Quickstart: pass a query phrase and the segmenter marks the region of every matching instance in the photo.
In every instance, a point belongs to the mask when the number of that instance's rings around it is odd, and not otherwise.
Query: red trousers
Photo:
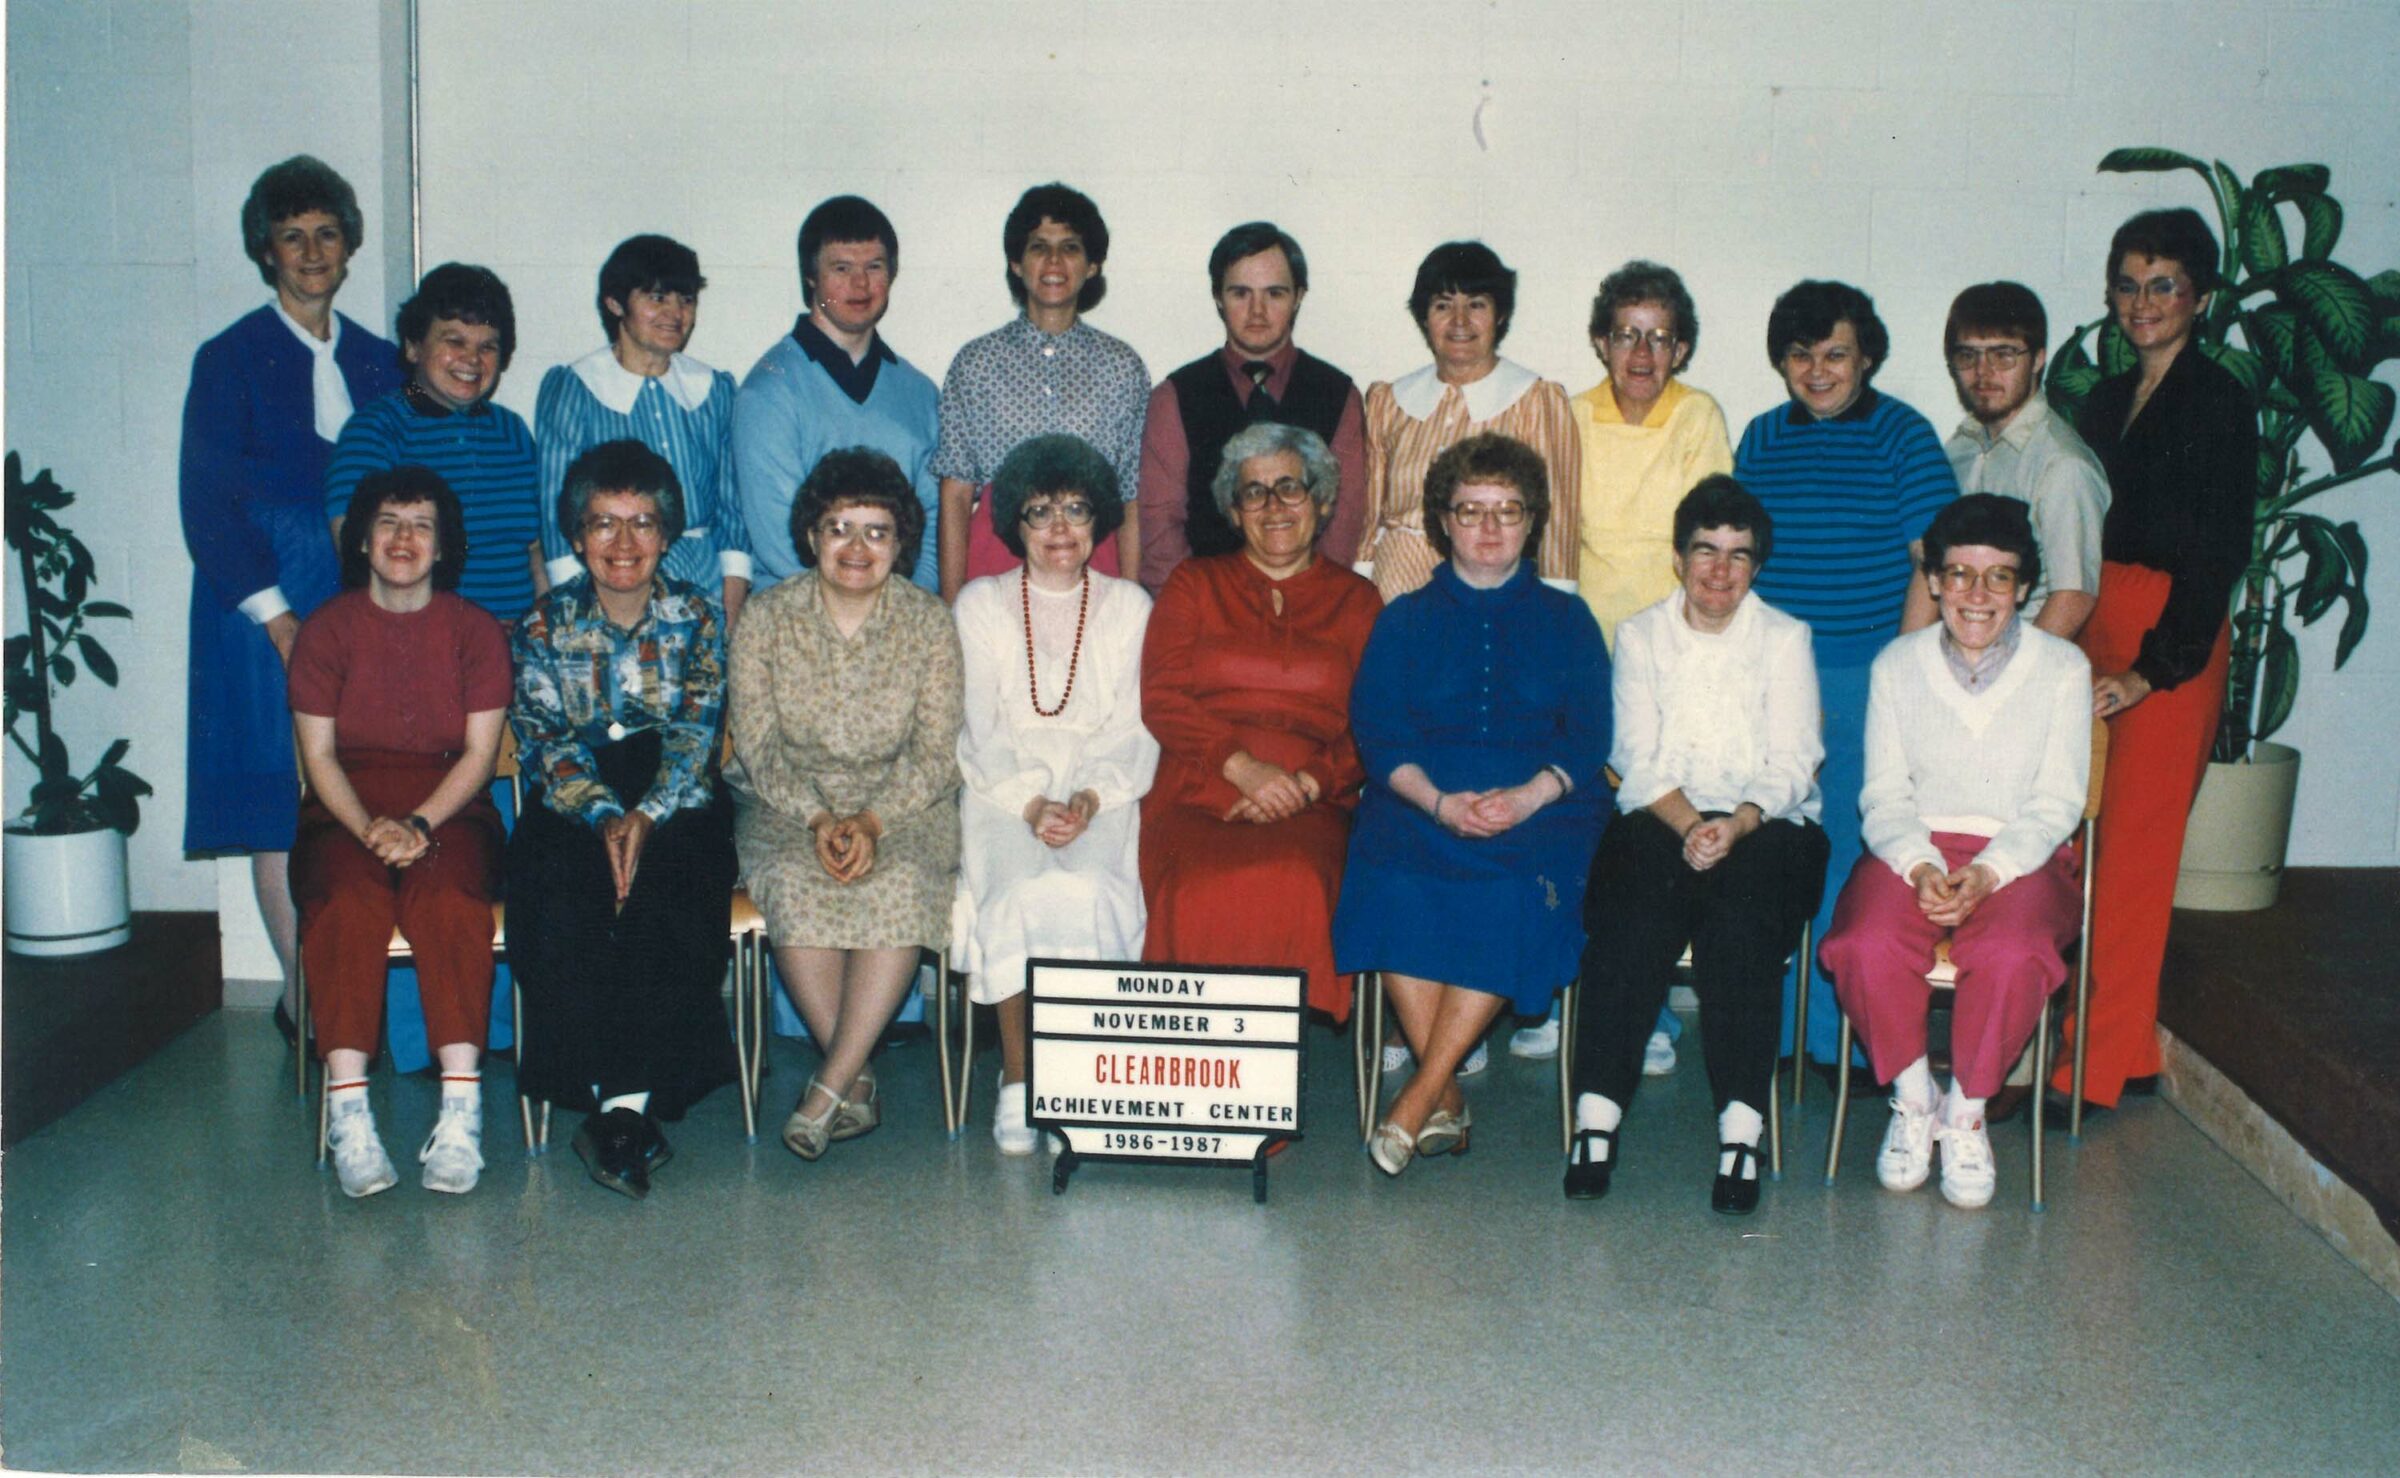
[[[437,848],[403,869],[385,866],[312,797],[303,807],[290,865],[291,886],[299,914],[300,946],[318,1049],[375,1052],[381,1032],[389,949],[395,925],[414,951],[429,1043],[485,1042],[494,974],[492,902],[496,895],[503,826],[488,797],[480,796],[434,832]],[[439,784],[457,757],[347,750],[339,756],[344,772],[370,815],[400,818],[414,811]]]
[[[1995,891],[1954,931],[1925,919],[1913,888],[1872,852],[1862,854],[1835,905],[1832,927],[1819,953],[1843,1008],[1865,1045],[1878,1083],[1889,1083],[1908,1065],[1927,1054],[1926,1024],[1932,988],[1926,981],[1939,941],[1947,934],[1956,975],[1951,1041],[1955,1080],[1965,1096],[1986,1098],[1996,1093],[2038,1026],[2042,1001],[2067,978],[2063,952],[2080,927],[2080,872],[2073,846],[2060,847],[2043,866]],[[1932,838],[1949,868],[1961,868],[1982,852],[1988,838],[1937,831]]]
[[[2086,1100],[2104,1106],[2115,1106],[2127,1079],[2155,1075],[2161,1069],[2156,1030],[2159,980],[2188,815],[2204,771],[2224,704],[2230,631],[2221,627],[2204,670],[2173,689],[2157,691],[2111,720],[2102,804],[2097,826],[2091,998],[2088,1022],[2070,1022],[2070,1034],[2085,1033]],[[2095,611],[2079,639],[2097,676],[2129,668],[2166,602],[2172,577],[2147,567],[2110,562],[2104,565]],[[2062,1059],[2051,1083],[2062,1092],[2072,1091],[2071,1063]]]

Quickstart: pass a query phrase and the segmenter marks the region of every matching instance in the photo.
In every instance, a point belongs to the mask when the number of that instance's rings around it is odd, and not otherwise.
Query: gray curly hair
[[[1229,523],[1238,527],[1234,500],[1243,464],[1255,458],[1288,452],[1298,455],[1304,465],[1304,481],[1312,495],[1321,523],[1331,515],[1339,489],[1340,469],[1325,441],[1314,432],[1304,427],[1263,420],[1246,428],[1227,441],[1211,487],[1213,502]]]

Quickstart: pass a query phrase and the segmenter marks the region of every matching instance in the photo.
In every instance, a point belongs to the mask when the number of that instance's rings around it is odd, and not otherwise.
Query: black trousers
[[[640,856],[631,893],[619,911],[604,844],[594,827],[553,813],[533,791],[509,844],[508,929],[512,970],[525,998],[526,1039],[520,1046],[520,1082],[526,1092],[571,1109],[591,1110],[606,1097],[647,1090],[652,1114],[671,1121],[738,1072],[720,989],[730,956],[728,918],[737,872],[730,805],[721,785],[709,807],[679,811],[654,829]],[[632,736],[595,754],[600,778],[630,803],[646,793],[656,771],[660,746],[655,732]]]
[[[1588,940],[1583,958],[1573,1071],[1574,1089],[1628,1105],[1638,1083],[1643,1052],[1669,989],[1674,966],[1689,943],[1709,1084],[1718,1111],[1737,1100],[1765,1111],[1779,1036],[1782,976],[1803,924],[1814,914],[1823,886],[1829,851],[1825,833],[1811,822],[1771,821],[1744,837],[1716,867],[1696,872],[1683,861],[1681,837],[1647,810],[1613,816],[1596,849],[1584,910]]]

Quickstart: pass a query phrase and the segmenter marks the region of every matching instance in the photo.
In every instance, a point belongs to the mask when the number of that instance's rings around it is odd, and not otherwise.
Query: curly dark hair
[[[1673,317],[1677,339],[1685,345],[1685,360],[1678,370],[1687,369],[1696,353],[1699,328],[1694,302],[1682,279],[1673,269],[1651,261],[1638,259],[1629,261],[1603,279],[1592,302],[1588,331],[1596,350],[1614,328],[1615,313],[1621,308],[1651,303],[1665,307]]]
[[[365,475],[354,490],[342,520],[340,537],[342,582],[345,588],[365,588],[372,574],[367,549],[375,518],[385,508],[431,502],[436,512],[436,559],[430,577],[435,590],[454,591],[461,581],[469,547],[461,505],[454,491],[438,473],[421,465],[400,465]]]
[[[566,471],[556,507],[559,526],[571,544],[578,541],[591,498],[604,494],[622,493],[651,498],[660,521],[663,540],[669,546],[683,534],[686,518],[684,499],[678,475],[668,460],[640,441],[629,438],[598,443],[578,456]]]
[[[1088,311],[1104,299],[1107,283],[1101,270],[1109,252],[1109,230],[1096,204],[1086,195],[1062,183],[1054,182],[1027,189],[1004,221],[1005,278],[1013,300],[1021,306],[1027,301],[1027,287],[1012,268],[1021,261],[1031,237],[1046,219],[1071,229],[1081,240],[1086,257],[1093,270],[1078,295],[1078,312]]]
[[[626,309],[632,293],[645,290],[656,293],[680,293],[696,299],[707,284],[694,250],[673,239],[659,234],[635,235],[616,245],[600,268],[595,303],[607,342],[614,344],[623,313],[609,310],[610,298]]]
[[[1764,569],[1773,549],[1773,518],[1761,502],[1731,475],[1719,473],[1704,477],[1680,500],[1673,517],[1673,545],[1678,556],[1686,552],[1694,535],[1706,529],[1721,528],[1752,533],[1756,569]]]
[[[2220,285],[2218,238],[2202,216],[2188,207],[2143,211],[2126,220],[2112,236],[2108,261],[2107,280],[2112,284],[2126,255],[2136,253],[2179,263],[2193,283],[2195,296],[2206,296]]]
[[[1425,532],[1428,541],[1443,558],[1450,558],[1454,548],[1443,519],[1459,486],[1473,483],[1503,484],[1514,490],[1527,507],[1527,548],[1538,547],[1551,508],[1546,467],[1539,454],[1522,441],[1503,434],[1489,432],[1463,438],[1438,455],[1428,469],[1424,483]]]
[[[1022,519],[1023,506],[1032,497],[1072,492],[1082,494],[1093,506],[1092,536],[1096,546],[1123,523],[1123,502],[1117,474],[1107,459],[1081,437],[1058,432],[1029,438],[1011,449],[994,473],[992,491],[992,518],[1000,541],[1020,560],[1026,556]]]
[[[821,458],[797,491],[788,526],[799,562],[806,568],[816,568],[817,557],[807,536],[828,513],[849,506],[883,509],[893,515],[898,541],[894,567],[904,580],[915,567],[925,531],[925,512],[906,474],[889,455],[864,445],[834,450]]]
[[[486,267],[452,262],[435,267],[423,277],[416,292],[399,309],[395,323],[396,336],[403,347],[404,369],[406,346],[421,344],[437,319],[445,319],[495,328],[499,334],[499,369],[508,369],[516,344],[516,326],[510,292],[500,278]]]
[[[1422,334],[1433,298],[1444,294],[1485,295],[1493,300],[1495,311],[1494,348],[1506,337],[1513,319],[1517,276],[1492,249],[1480,241],[1450,241],[1436,247],[1420,262],[1408,301],[1410,315]]]
[[[1767,361],[1781,373],[1784,356],[1792,346],[1810,347],[1833,335],[1838,323],[1851,323],[1865,361],[1859,378],[1863,389],[1884,366],[1889,350],[1889,334],[1868,293],[1844,282],[1806,279],[1781,294],[1771,309],[1766,332]]]
[[[240,218],[245,255],[259,268],[263,280],[270,288],[276,284],[269,239],[274,224],[320,209],[336,218],[349,252],[354,254],[364,242],[363,218],[354,189],[338,172],[315,157],[302,153],[270,167],[256,179],[242,207]]]
[[[1929,575],[1940,572],[1953,548],[1983,546],[2018,555],[2019,591],[2030,591],[2040,584],[2042,563],[2027,504],[2014,498],[1988,493],[1965,494],[1944,507],[1931,521],[1922,537],[1922,570]]]

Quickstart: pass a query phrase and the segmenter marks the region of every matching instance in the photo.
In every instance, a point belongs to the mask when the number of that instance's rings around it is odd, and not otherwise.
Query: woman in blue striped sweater
[[[1762,600],[1809,623],[1820,686],[1826,752],[1818,783],[1834,876],[1843,875],[1859,851],[1864,726],[1870,663],[1893,636],[1931,624],[1937,614],[1924,582],[1913,578],[1924,529],[1959,490],[1939,437],[1919,411],[1871,388],[1890,346],[1887,332],[1868,294],[1846,283],[1810,280],[1795,285],[1776,301],[1766,330],[1766,353],[1788,386],[1789,402],[1753,419],[1735,451],[1735,476],[1767,507],[1774,521],[1776,560],[1760,571],[1754,588]],[[1830,978],[1811,969],[1809,1055],[1829,1063],[1837,1054],[1838,1026]],[[1827,889],[1812,934],[1824,938],[1836,890]]]
[[[458,593],[506,624],[513,624],[546,586],[538,540],[542,521],[534,440],[522,418],[490,400],[515,351],[513,304],[505,284],[486,268],[449,262],[430,271],[398,313],[396,329],[410,378],[403,388],[360,407],[342,428],[326,476],[326,514],[337,526],[359,481],[372,472],[400,465],[421,465],[440,475],[462,503],[469,551]]]

